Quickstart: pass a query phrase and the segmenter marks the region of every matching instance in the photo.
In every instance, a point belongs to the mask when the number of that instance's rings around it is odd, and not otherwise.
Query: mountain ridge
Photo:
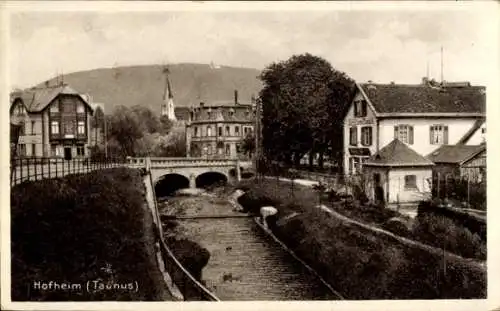
[[[158,64],[151,65],[136,65],[107,68],[99,68],[69,73],[64,75],[63,81],[80,93],[90,94],[93,102],[102,103],[106,112],[111,113],[116,106],[123,105],[129,107],[136,105],[146,106],[159,115],[163,98],[165,83],[165,76],[163,72],[164,65]],[[234,91],[238,90],[238,99],[242,102],[250,102],[252,95],[257,96],[263,84],[258,78],[260,70],[252,68],[225,66],[214,66],[210,64],[184,63],[167,65],[170,72],[169,77],[172,88],[175,107],[189,107],[193,105],[198,105],[200,101],[208,102],[217,101],[234,101]],[[48,80],[49,85],[58,82],[58,76]],[[45,81],[38,85],[43,86]]]

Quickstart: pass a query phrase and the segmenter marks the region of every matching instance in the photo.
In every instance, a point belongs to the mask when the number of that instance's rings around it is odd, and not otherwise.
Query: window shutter
[[[398,138],[398,126],[394,126],[394,139]]]
[[[372,138],[373,140],[372,136],[373,138],[372,131],[372,127],[369,127],[368,130],[368,144],[366,145],[371,146],[372,144]]]
[[[448,126],[443,126],[443,140],[445,145],[449,144],[448,143]]]
[[[353,128],[354,132],[354,145],[357,145],[358,143],[358,132],[357,127],[355,127]]]
[[[409,135],[408,141],[410,145],[413,145],[414,137],[413,137],[414,135],[413,126],[408,126],[408,137]]]
[[[429,136],[430,134],[429,138],[430,140],[429,139],[430,144],[433,144],[433,128],[435,127],[431,126],[429,128]]]

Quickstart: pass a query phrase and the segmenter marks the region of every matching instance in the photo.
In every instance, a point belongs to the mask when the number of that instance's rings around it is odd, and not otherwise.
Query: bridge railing
[[[12,158],[10,164],[10,172],[11,186],[30,180],[34,181],[38,180],[56,178],[65,176],[71,174],[87,173],[92,171],[128,165],[122,160],[111,158],[92,161],[88,158],[76,158],[69,160],[57,157],[34,157],[32,158]]]
[[[128,157],[127,161],[130,165],[146,167],[146,164],[149,158],[150,164],[153,167],[174,167],[197,166],[235,166],[239,163],[241,163],[241,161],[237,159],[221,159],[199,158],[187,157],[183,158],[155,157],[147,158]]]

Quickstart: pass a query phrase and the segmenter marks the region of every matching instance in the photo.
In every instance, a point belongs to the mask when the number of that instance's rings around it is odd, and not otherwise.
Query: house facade
[[[344,118],[344,157],[343,161],[344,173],[349,175],[361,173],[363,163],[385,146],[397,139],[419,154],[424,156],[444,145],[451,145],[459,143],[467,133],[478,127],[479,123],[485,119],[485,87],[471,86],[467,83],[435,86],[424,79],[422,84],[414,85],[380,84],[369,83],[363,84],[357,84],[357,93]],[[468,143],[485,139],[485,129],[482,122],[478,134],[476,130],[471,136]]]
[[[86,97],[80,94],[64,83],[57,85],[32,88],[22,91],[11,93],[11,100],[10,115],[11,123],[20,125],[20,133],[18,141],[16,156],[23,157],[49,157],[84,158],[89,156],[88,148],[90,141],[90,117],[93,111]]]
[[[187,156],[195,157],[218,158],[244,158],[241,148],[242,141],[245,137],[253,132],[255,108],[253,103],[241,103],[238,99],[238,93],[235,91],[234,101],[207,103],[200,103],[198,106],[191,109],[188,121],[186,123],[186,136]]]

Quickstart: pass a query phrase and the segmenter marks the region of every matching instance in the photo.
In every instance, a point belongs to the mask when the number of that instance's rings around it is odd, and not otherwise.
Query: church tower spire
[[[175,108],[173,100],[173,95],[169,78],[169,74],[170,72],[168,67],[164,67],[163,72],[164,73],[166,78],[165,80],[165,84],[163,96],[163,100],[161,110],[161,116],[167,116],[169,120],[173,120],[172,121],[176,120],[175,113]]]

